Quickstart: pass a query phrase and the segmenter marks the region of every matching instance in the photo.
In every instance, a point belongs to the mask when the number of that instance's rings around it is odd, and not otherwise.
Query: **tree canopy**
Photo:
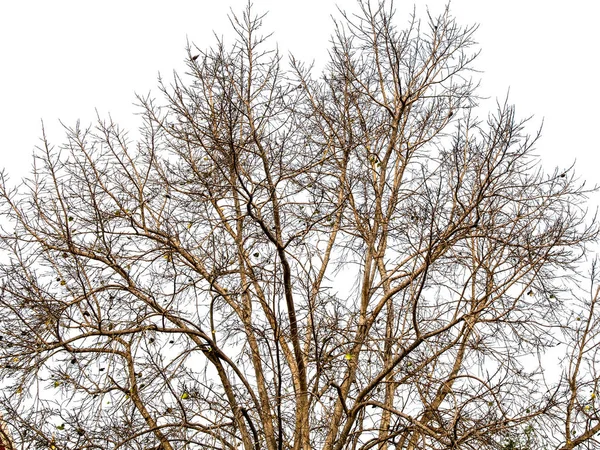
[[[249,7],[231,20],[235,39],[230,45],[218,40],[211,49],[188,48],[187,73],[159,86],[162,98],[139,97],[142,122],[141,138],[133,143],[117,124],[100,118],[94,126],[67,128],[65,144],[55,147],[44,137],[30,176],[14,187],[3,172],[0,185],[1,245],[0,329],[1,442],[14,448],[231,449],[259,450],[360,449],[499,449],[508,450],[594,448],[599,427],[597,353],[600,331],[596,265],[587,277],[579,274],[588,246],[596,242],[597,223],[586,215],[587,190],[576,178],[573,167],[544,173],[534,149],[538,136],[507,101],[484,119],[478,119],[475,26],[460,26],[448,9],[423,19],[395,17],[392,3],[359,0],[357,15],[341,13],[335,24],[327,65],[321,73],[292,57],[286,62],[261,28],[262,18]]]

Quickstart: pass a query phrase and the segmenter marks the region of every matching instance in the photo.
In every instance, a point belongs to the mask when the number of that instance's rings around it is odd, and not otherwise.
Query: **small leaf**
[[[183,398],[184,400],[189,398],[189,394],[186,392],[184,392],[181,396],[182,400]]]
[[[59,430],[63,430],[65,429],[65,425],[64,423],[55,427]]]
[[[353,359],[353,355],[349,353],[348,352],[345,356],[346,361],[347,360],[349,360]]]

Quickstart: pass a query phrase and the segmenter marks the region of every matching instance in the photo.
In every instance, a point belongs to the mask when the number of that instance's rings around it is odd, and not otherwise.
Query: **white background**
[[[134,130],[141,124],[136,113],[134,93],[158,95],[156,81],[159,73],[168,81],[175,69],[183,73],[186,39],[204,49],[214,43],[213,31],[222,36],[231,33],[226,15],[231,7],[236,12],[243,10],[246,0],[173,0],[166,1],[112,0],[42,0],[16,1],[0,0],[0,167],[6,168],[14,181],[30,171],[32,150],[39,144],[42,118],[51,142],[58,146],[65,138],[59,120],[73,126],[78,118],[86,126],[93,122],[97,111],[102,118],[108,115],[127,128]],[[600,3],[595,0],[554,1],[550,0],[453,0],[451,10],[461,24],[481,24],[476,36],[482,52],[475,66],[482,71],[481,95],[490,97],[490,107],[497,98],[502,102],[510,88],[509,102],[516,104],[519,117],[534,116],[529,129],[532,134],[544,120],[543,137],[536,146],[545,168],[565,167],[576,161],[576,172],[591,185],[599,181],[597,168],[600,146],[597,136],[599,126],[598,55]],[[331,29],[331,15],[336,13],[335,0],[254,0],[256,11],[270,11],[265,20],[265,32],[274,31],[273,43],[278,42],[283,55],[291,51],[301,60],[324,62]],[[445,0],[431,0],[416,4],[417,16],[426,17],[426,3],[434,15],[442,11]],[[400,10],[397,19],[403,26],[414,3],[400,0],[396,2]],[[356,6],[353,0],[337,0],[339,7],[351,9]]]

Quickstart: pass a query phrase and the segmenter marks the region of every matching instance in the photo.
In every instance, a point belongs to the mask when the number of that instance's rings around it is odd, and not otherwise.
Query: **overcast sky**
[[[94,1],[30,0],[0,2],[0,44],[2,60],[0,67],[0,165],[16,176],[27,174],[31,164],[31,153],[40,140],[42,118],[52,143],[61,144],[64,136],[58,120],[72,126],[78,118],[85,125],[91,124],[97,111],[103,117],[109,115],[128,128],[136,128],[140,122],[135,116],[134,93],[145,94],[155,90],[158,72],[168,81],[174,70],[184,71],[186,39],[202,48],[214,44],[213,31],[220,35],[231,33],[226,15],[230,9],[241,11],[247,0]],[[544,135],[537,147],[546,167],[568,166],[576,159],[579,173],[592,184],[600,181],[597,174],[600,146],[597,136],[600,121],[597,65],[599,3],[595,0],[550,1],[546,0],[453,0],[451,10],[461,24],[480,24],[476,37],[482,52],[475,66],[482,71],[481,95],[503,100],[510,87],[510,102],[516,104],[519,117],[534,115],[530,130],[533,134],[544,119]],[[254,0],[257,10],[269,11],[264,28],[274,32],[274,39],[284,53],[293,52],[299,59],[324,61],[331,28],[331,15],[336,13],[336,3],[343,8],[352,8],[354,0]],[[432,0],[416,4],[417,14],[424,18],[426,4],[434,14],[442,11],[445,0]],[[413,5],[411,1],[396,1],[402,11],[396,18],[404,23]]]

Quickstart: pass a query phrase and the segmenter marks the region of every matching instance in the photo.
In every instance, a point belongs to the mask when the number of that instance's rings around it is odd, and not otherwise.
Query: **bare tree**
[[[507,103],[483,121],[474,116],[478,100],[473,73],[475,27],[460,27],[447,10],[422,22],[413,16],[405,29],[397,28],[392,4],[363,1],[356,15],[342,14],[335,26],[329,62],[322,75],[292,58],[288,70],[261,32],[262,17],[247,11],[231,20],[237,37],[231,46],[219,41],[211,50],[189,49],[188,74],[160,87],[164,101],[139,98],[143,113],[142,137],[135,145],[115,123],[99,119],[94,128],[68,128],[66,144],[56,149],[44,136],[31,176],[14,188],[1,176],[2,256],[0,375],[4,386],[1,410],[17,448],[235,449],[514,449],[593,447],[600,422],[596,406],[598,325],[597,290],[588,301],[569,300],[578,292],[577,267],[598,230],[585,220],[586,191],[570,170],[544,174],[533,151],[538,134],[530,136]],[[564,378],[552,380],[541,358],[562,341]]]

